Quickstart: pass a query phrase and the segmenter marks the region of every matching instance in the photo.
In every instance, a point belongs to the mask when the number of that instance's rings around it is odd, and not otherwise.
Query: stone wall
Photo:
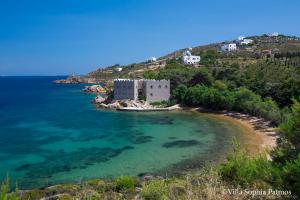
[[[168,101],[170,97],[170,81],[168,80],[145,80],[145,91],[146,101],[152,102],[159,101]]]
[[[121,79],[116,79],[114,82],[114,99],[117,100],[126,100],[124,99],[137,100],[138,98],[138,82],[137,80]]]
[[[170,81],[168,80],[140,80],[120,79],[116,79],[114,82],[114,99],[117,100],[136,100],[140,99],[145,100],[149,102],[161,101],[165,101],[169,100],[170,96]]]

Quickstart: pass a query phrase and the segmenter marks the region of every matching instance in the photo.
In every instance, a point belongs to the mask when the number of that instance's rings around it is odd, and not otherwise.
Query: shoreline
[[[273,149],[277,147],[277,140],[279,136],[276,131],[276,127],[272,126],[270,121],[264,120],[264,119],[241,113],[233,111],[218,111],[208,110],[201,108],[182,108],[182,110],[192,111],[207,115],[221,120],[225,120],[230,122],[236,125],[241,128],[241,136],[243,139],[247,149],[250,153],[250,155],[266,154],[267,158],[271,160],[270,153]]]

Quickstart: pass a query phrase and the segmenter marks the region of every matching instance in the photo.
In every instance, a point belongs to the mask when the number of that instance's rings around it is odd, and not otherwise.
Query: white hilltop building
[[[183,52],[182,60],[184,64],[195,64],[199,63],[201,59],[200,56],[195,56],[191,54],[191,51],[190,53],[191,47],[190,49]]]
[[[157,58],[155,57],[151,57],[146,60],[149,62],[156,62],[157,60]]]
[[[116,72],[120,72],[124,69],[120,67],[117,67],[113,69],[115,70],[114,71]]]
[[[252,39],[248,39],[243,36],[239,36],[238,39],[237,43],[240,45],[248,45],[253,43],[254,41]]]
[[[238,41],[241,41],[245,39],[245,37],[243,36],[239,36],[238,39]]]
[[[226,52],[236,51],[237,49],[237,45],[234,43],[228,43],[230,44],[225,44],[221,47],[221,51]]]
[[[279,36],[279,33],[278,32],[274,32],[269,36],[275,37]]]

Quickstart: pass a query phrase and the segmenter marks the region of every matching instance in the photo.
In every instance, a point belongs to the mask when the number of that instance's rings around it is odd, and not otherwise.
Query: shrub
[[[142,191],[142,197],[146,200],[164,200],[168,199],[168,191],[169,193],[168,187],[164,180],[154,180],[147,183],[147,184],[143,186]]]
[[[292,191],[292,194],[296,194],[299,198],[300,196],[300,154],[298,154],[298,158],[296,160],[289,162],[284,166],[283,171],[283,176],[284,182],[283,182],[286,188]]]
[[[129,176],[120,176],[122,177],[118,177],[115,181],[116,190],[119,191],[130,191],[134,190],[135,186],[135,182],[133,178]]]
[[[233,152],[228,157],[226,162],[222,164],[219,169],[220,173],[224,180],[229,182],[235,185],[238,185],[244,187],[251,187],[264,188],[266,189],[272,187],[272,186],[279,187],[281,186],[281,178],[280,169],[278,168],[270,161],[264,156],[260,155],[252,158],[250,158],[247,152],[239,149],[239,147],[235,147]]]
[[[192,78],[189,82],[190,85],[202,84],[204,85],[211,86],[213,83],[214,79],[212,75],[209,71],[204,68],[201,68],[199,71],[194,74]]]
[[[228,88],[227,84],[225,82],[218,80],[216,80],[213,85],[213,87],[221,91],[226,91]]]
[[[181,85],[183,84],[179,85],[176,89],[174,89],[172,93],[172,97],[177,100],[178,103],[183,103],[185,99],[186,94],[188,89],[186,85]]]
[[[18,200],[20,199],[17,193],[18,193],[18,187],[16,186],[15,192],[13,192],[9,193],[10,189],[9,188],[9,181],[8,177],[2,182],[1,186],[0,195],[0,200]]]
[[[293,145],[298,146],[299,146],[300,142],[300,102],[294,99],[293,100],[293,104],[291,108],[292,111],[286,122],[285,122],[280,125],[280,131],[282,135],[290,141]]]
[[[156,79],[157,77],[157,73],[155,71],[151,70],[147,71],[146,70],[143,74],[143,77],[146,79]]]

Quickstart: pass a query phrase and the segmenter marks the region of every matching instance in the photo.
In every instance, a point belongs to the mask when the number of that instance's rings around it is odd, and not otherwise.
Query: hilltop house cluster
[[[225,44],[221,46],[221,52],[229,52],[236,51],[238,48],[238,46],[246,46],[254,43],[255,42],[251,39],[247,38],[243,36],[239,36],[234,42],[228,43]],[[279,35],[279,33],[275,32],[271,34],[268,35],[271,37],[278,37]]]
[[[144,100],[149,102],[164,101],[168,101],[170,97],[170,81],[168,80],[159,80],[143,79],[139,80],[125,79],[115,79],[114,82],[114,100]]]
[[[228,43],[221,46],[221,51],[224,52],[229,52],[236,51],[238,47],[238,45],[241,46],[245,45],[249,45],[253,43],[254,41],[251,39],[246,38],[243,36],[239,36],[238,39],[231,43]]]

